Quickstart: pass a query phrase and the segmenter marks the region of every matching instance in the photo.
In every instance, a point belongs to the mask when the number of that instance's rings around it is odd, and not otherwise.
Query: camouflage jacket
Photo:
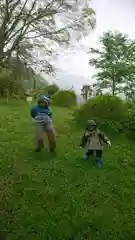
[[[86,148],[86,150],[102,150],[103,148],[103,143],[107,143],[108,139],[109,140],[107,136],[105,136],[105,134],[97,128],[97,129],[91,131],[89,130],[90,131],[87,130],[84,134],[82,138],[82,140],[80,146],[84,148]]]

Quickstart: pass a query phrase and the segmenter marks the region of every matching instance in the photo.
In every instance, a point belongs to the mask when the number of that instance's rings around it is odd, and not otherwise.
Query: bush
[[[77,123],[82,124],[84,125],[88,119],[94,119],[99,125],[104,127],[105,128],[121,131],[122,131],[122,127],[123,121],[124,120],[127,118],[127,107],[124,101],[122,100],[118,97],[114,96],[105,95],[103,96],[99,96],[90,100],[79,108],[76,112],[74,116]]]
[[[52,104],[63,107],[71,107],[76,105],[76,95],[74,91],[68,90],[61,90],[59,91],[53,95],[52,100]]]
[[[135,107],[133,108],[128,110],[128,112],[127,119],[124,121],[123,126],[124,131],[128,137],[133,138],[135,138]]]
[[[127,101],[126,103],[128,110],[130,110],[135,109],[135,101]]]

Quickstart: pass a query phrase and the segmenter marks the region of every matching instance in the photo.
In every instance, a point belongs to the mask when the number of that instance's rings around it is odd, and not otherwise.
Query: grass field
[[[92,240],[135,240],[135,151],[134,143],[121,137],[110,137],[112,142],[112,149],[106,148],[104,156],[104,164],[102,169],[97,169],[93,162],[84,162],[82,158],[82,150],[78,149],[81,131],[71,124],[72,119],[72,115],[70,111],[57,108],[53,109],[54,120],[57,131],[57,157],[53,157],[45,150],[41,153],[33,153],[34,141],[33,127],[29,117],[28,106],[20,106],[0,107],[0,207],[0,240],[63,240],[79,240],[83,239]]]

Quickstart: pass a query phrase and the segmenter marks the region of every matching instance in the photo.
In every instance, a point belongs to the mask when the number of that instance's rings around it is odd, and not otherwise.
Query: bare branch
[[[69,43],[70,36],[71,36],[78,31],[79,37],[90,31],[89,30],[88,26],[92,27],[93,21],[90,20],[94,17],[92,11],[88,8],[87,4],[82,5],[82,6],[78,4],[78,1],[74,0],[68,1],[70,0],[31,0],[30,4],[28,0],[5,0],[0,7],[2,6],[4,10],[0,18],[2,19],[0,29],[0,61],[5,60],[16,53],[20,55],[21,58],[23,58],[23,50],[28,59],[30,58],[30,54],[33,54],[33,50],[35,47],[38,52],[42,47],[47,55],[52,53],[52,41],[55,45],[55,42],[61,44]],[[39,64],[44,64],[41,60]],[[31,57],[31,61],[35,59]],[[48,50],[46,47],[47,44]]]
[[[20,19],[20,17],[22,17],[23,12],[28,1],[29,0],[25,0],[25,1],[20,11],[13,22],[11,26],[8,30],[7,36],[7,40],[9,38],[8,42],[9,41],[13,38],[9,36],[11,35],[11,34],[18,24]],[[17,3],[17,5],[12,6],[12,8],[14,11],[16,7],[20,2],[20,0],[19,0],[15,3]],[[36,5],[36,1],[38,0],[35,0],[34,2]],[[26,20],[25,18],[24,25],[26,21]],[[33,5],[32,6],[33,8]],[[30,12],[31,14],[31,11]]]

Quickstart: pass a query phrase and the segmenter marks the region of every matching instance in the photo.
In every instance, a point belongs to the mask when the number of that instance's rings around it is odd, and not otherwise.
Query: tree
[[[48,96],[51,97],[57,92],[59,91],[59,87],[55,84],[50,85],[46,86],[45,91]]]
[[[80,1],[56,0],[47,1],[41,0],[1,0],[0,3],[0,64],[4,66],[9,63],[11,57],[15,56],[18,61],[21,59],[28,64],[35,66],[39,69],[49,73],[53,70],[49,60],[49,58],[52,54],[52,45],[56,47],[58,46],[54,43],[63,44],[68,43],[72,34],[73,36],[73,31],[83,34],[87,33],[90,27],[94,27],[95,23],[94,12],[87,3],[80,5]],[[39,55],[49,56],[48,57],[44,57],[39,60],[35,53],[38,51],[42,54]]]
[[[81,94],[84,100],[87,101],[92,95],[92,91],[93,93],[91,86],[92,85],[83,85],[82,89],[81,90]]]
[[[15,81],[14,78],[12,71],[5,68],[0,67],[0,96],[3,97],[8,96],[6,95],[11,96],[14,94],[21,96],[24,96],[24,89],[20,82]]]
[[[93,84],[92,86],[94,98],[96,96],[102,96],[103,94],[102,89],[99,88],[101,87],[96,85],[98,84]]]
[[[130,87],[133,83],[133,77],[135,70],[135,41],[128,39],[128,37],[118,32],[108,32],[104,34],[102,38],[101,37],[102,49],[100,50],[92,48],[90,49],[90,53],[96,55],[94,58],[90,59],[89,64],[94,67],[99,70],[98,71],[96,75],[94,76],[96,79],[98,88],[101,90],[107,89],[111,91],[112,95],[116,95],[119,93],[124,92],[127,88],[129,81],[129,75],[130,77]],[[132,79],[131,77],[132,74]],[[128,89],[129,91],[129,86]]]
[[[24,78],[21,82],[23,86],[26,91],[29,89],[45,89],[45,88],[48,84],[48,82],[39,74],[31,72],[32,71],[30,67],[28,70],[28,72],[26,72],[26,77],[24,81]]]
[[[135,74],[130,73],[129,76],[126,77],[126,82],[124,88],[123,86],[123,91],[125,95],[127,100],[135,100]]]

